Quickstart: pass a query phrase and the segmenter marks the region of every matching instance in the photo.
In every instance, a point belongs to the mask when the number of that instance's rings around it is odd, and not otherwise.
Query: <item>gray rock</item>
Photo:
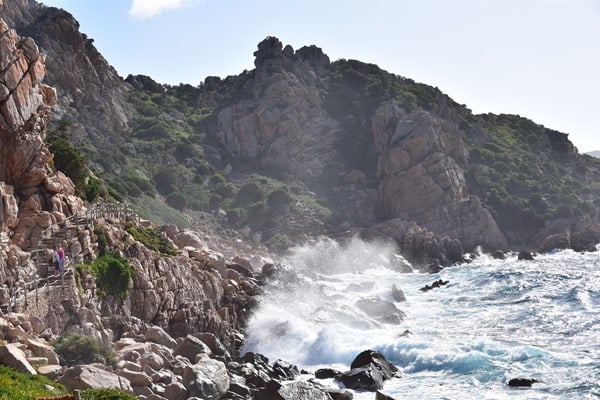
[[[151,341],[162,345],[171,349],[173,349],[176,347],[177,343],[165,330],[158,326],[153,326],[149,328],[144,337],[146,341]]]
[[[36,375],[38,373],[36,371],[27,360],[24,352],[15,344],[8,344],[4,345],[0,345],[0,363],[11,367],[20,372],[32,375]]]
[[[199,361],[191,366],[184,369],[183,377],[183,385],[187,388],[189,396],[196,396],[208,400],[220,399],[229,390],[229,378],[226,366],[223,362],[211,359],[206,355],[201,355]]]
[[[195,363],[197,355],[202,354],[210,354],[212,353],[209,347],[203,342],[199,339],[191,335],[189,335],[184,338],[182,342],[178,344],[173,353],[176,356],[180,355],[188,359],[191,363]]]
[[[132,391],[132,387],[128,379],[125,378],[92,365],[80,365],[68,368],[58,382],[63,384],[70,390],[79,389],[81,390],[91,388],[107,388],[122,389],[128,391]]]

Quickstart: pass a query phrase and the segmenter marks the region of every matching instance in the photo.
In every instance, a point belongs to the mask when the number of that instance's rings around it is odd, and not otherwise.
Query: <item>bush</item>
[[[127,260],[113,253],[106,253],[99,257],[90,264],[89,268],[96,278],[96,285],[99,298],[103,299],[110,295],[117,296],[122,302],[127,295],[128,286],[136,271]]]
[[[281,189],[276,189],[268,196],[267,201],[267,205],[272,208],[276,211],[281,211],[285,210],[287,206],[291,203],[293,199],[287,190]]]
[[[89,176],[88,181],[86,188],[85,198],[88,202],[92,203],[97,201],[100,195],[100,182],[97,178],[93,176]]]
[[[282,253],[283,252],[294,245],[294,243],[286,234],[277,233],[272,237],[268,240],[266,244],[271,251],[276,252]]]
[[[236,196],[235,200],[235,204],[242,206],[248,205],[256,202],[262,200],[264,195],[262,189],[258,184],[252,182],[243,186],[240,190]]]
[[[158,229],[152,227],[144,228],[130,223],[126,225],[126,231],[133,236],[135,240],[140,242],[149,249],[164,255],[176,255],[176,250],[172,245],[170,241],[162,236]]]
[[[154,176],[154,182],[155,180],[157,190],[162,194],[167,195],[178,190],[179,188],[179,177],[176,168],[170,168],[159,172]]]
[[[53,343],[54,349],[68,367],[69,366],[80,364],[100,363],[107,364],[113,364],[116,360],[115,354],[108,346],[93,338],[84,335],[74,334],[68,336],[60,337]]]
[[[187,202],[185,197],[179,192],[173,192],[167,196],[165,200],[168,205],[176,209],[181,210],[185,209],[187,206]]]

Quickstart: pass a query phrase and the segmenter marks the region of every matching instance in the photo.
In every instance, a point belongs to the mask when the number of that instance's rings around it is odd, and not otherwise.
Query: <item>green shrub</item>
[[[85,197],[86,200],[91,203],[97,201],[100,195],[100,183],[99,179],[93,176],[89,176],[86,188]]]
[[[113,365],[116,360],[115,355],[111,348],[96,339],[84,335],[72,334],[72,335],[59,337],[53,344],[56,352],[61,358],[64,363],[69,366],[80,364],[100,363]]]
[[[94,234],[96,235],[96,239],[98,246],[98,251],[100,256],[104,255],[107,251],[108,247],[108,243],[106,231],[101,225],[94,225]]]
[[[236,225],[246,219],[246,211],[242,208],[237,207],[239,208],[234,208],[230,209],[227,213],[227,218],[229,223],[233,225]]]
[[[178,190],[180,185],[180,181],[178,171],[174,168],[169,168],[159,172],[154,175],[154,182],[155,180],[157,190],[162,194],[167,195]]]
[[[243,186],[236,195],[235,202],[236,205],[243,206],[262,200],[264,195],[263,191],[259,185],[254,182],[250,182]]]
[[[267,205],[277,212],[284,211],[291,202],[292,202],[293,198],[287,190],[281,189],[277,189],[270,193],[267,199]]]
[[[144,228],[131,223],[126,224],[126,231],[133,236],[135,240],[140,242],[149,249],[164,255],[176,255],[176,249],[172,246],[171,242],[163,237],[156,227],[152,227]]]
[[[215,190],[215,192],[224,198],[231,198],[234,196],[235,190],[234,186],[232,184],[228,183],[220,183]]]
[[[166,203],[170,206],[176,209],[181,210],[187,208],[187,202],[185,196],[179,192],[171,192],[165,199]]]
[[[293,241],[289,239],[287,235],[279,233],[277,233],[269,239],[266,244],[270,251],[281,253],[294,245]]]
[[[99,298],[103,299],[111,295],[115,296],[122,301],[126,298],[129,284],[135,273],[133,266],[125,259],[113,253],[105,253],[89,264],[89,268],[96,278],[96,286]]]

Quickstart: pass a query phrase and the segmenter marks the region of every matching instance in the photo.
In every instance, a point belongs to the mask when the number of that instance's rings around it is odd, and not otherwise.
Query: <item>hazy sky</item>
[[[434,86],[477,113],[488,112],[518,114],[553,129],[565,132],[581,152],[600,150],[600,0],[310,0],[296,1],[274,0],[41,0],[46,4],[69,10],[81,24],[81,31],[93,38],[98,49],[124,78],[129,74],[145,74],[162,83],[196,85],[211,75],[224,77],[252,69],[257,44],[267,36],[275,36],[295,49],[312,44],[322,48],[332,61],[343,58],[373,63],[392,73]]]

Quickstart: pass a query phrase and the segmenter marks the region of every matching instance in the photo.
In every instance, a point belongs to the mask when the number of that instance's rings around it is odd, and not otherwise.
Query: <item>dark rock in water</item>
[[[406,300],[406,298],[402,290],[395,285],[392,286],[392,291],[391,296],[392,294],[392,299],[397,302],[405,302]]]
[[[403,331],[402,333],[398,334],[398,337],[407,337],[413,333],[408,330]]]
[[[502,260],[506,259],[506,255],[502,250],[498,250],[492,253],[492,258]]]
[[[534,257],[532,253],[528,251],[523,250],[518,253],[518,259],[519,261],[524,260],[534,260]]]
[[[336,379],[344,384],[346,388],[353,389],[361,389],[369,391],[376,391],[383,388],[383,381],[384,381],[382,373],[373,364],[358,368],[352,368],[350,371],[339,374]]]
[[[461,242],[457,239],[451,239],[448,237],[444,237],[442,240],[446,253],[447,259],[452,263],[458,263],[463,261],[463,257],[464,253],[463,248]]]
[[[425,286],[420,288],[419,290],[422,291],[428,291],[435,288],[438,288],[445,285],[449,283],[449,281],[444,281],[441,279],[439,280],[434,282],[430,285],[425,285]]]
[[[423,273],[424,272],[432,274],[439,273],[444,267],[437,263],[432,263],[423,269]]]
[[[373,364],[376,368],[382,372],[384,379],[388,379],[394,376],[398,370],[395,366],[388,361],[381,352],[373,350],[365,350],[355,357],[350,367],[352,369],[361,367]]]
[[[397,400],[392,397],[381,392],[382,391],[377,391],[375,398],[375,400]]]
[[[273,375],[276,379],[280,379],[291,380],[295,378],[300,375],[298,367],[285,361],[281,360],[278,360],[274,362],[272,367],[273,371]]]
[[[317,379],[326,379],[333,378],[341,372],[330,368],[320,368],[315,371],[314,374]]]
[[[243,362],[250,363],[257,367],[269,368],[269,361],[267,357],[259,353],[252,352],[248,352],[243,355],[241,359]]]
[[[264,264],[261,271],[262,275],[269,277],[273,276],[278,271],[278,267],[275,265],[271,263],[266,263],[268,264]]]
[[[345,390],[326,388],[325,387],[325,392],[330,396],[331,400],[353,400],[353,395],[351,391]]]
[[[531,387],[533,383],[535,383],[540,382],[536,379],[530,378],[514,378],[509,380],[508,385],[511,387]]]
[[[386,360],[382,353],[372,350],[366,350],[359,354],[354,360],[351,365],[351,370],[346,372],[341,373],[335,376],[335,379],[341,382],[349,389],[361,389],[371,391],[377,391],[383,387],[383,381],[392,377],[396,374],[397,368]]]
[[[405,313],[400,310],[391,302],[378,299],[360,299],[354,304],[371,317],[380,322],[392,324],[397,324],[401,323],[405,316]]]

